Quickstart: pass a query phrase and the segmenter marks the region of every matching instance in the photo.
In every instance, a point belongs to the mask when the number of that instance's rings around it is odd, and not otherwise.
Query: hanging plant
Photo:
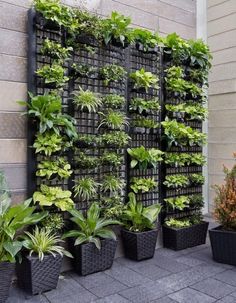
[[[101,77],[103,80],[104,85],[107,86],[111,83],[109,82],[114,82],[123,81],[127,73],[122,66],[121,66],[114,64],[108,64],[106,65],[100,69],[100,73]]]
[[[158,83],[159,79],[157,75],[155,75],[150,72],[145,71],[144,67],[143,69],[142,67],[141,69],[134,72],[129,75],[134,84],[134,88],[137,89],[145,89],[145,90],[147,93],[149,88],[153,88],[157,89],[159,88]]]

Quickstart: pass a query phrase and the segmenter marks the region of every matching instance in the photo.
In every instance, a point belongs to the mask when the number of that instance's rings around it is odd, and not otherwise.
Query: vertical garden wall
[[[103,20],[89,13],[62,7],[63,15],[48,4],[42,7],[36,3],[36,11],[29,10],[29,59],[28,80],[30,95],[28,106],[29,121],[28,134],[28,192],[39,205],[49,207],[51,211],[64,212],[75,206],[79,209],[86,210],[93,201],[99,201],[106,217],[119,218],[128,199],[129,192],[134,192],[138,201],[148,206],[159,202],[163,204],[162,217],[168,226],[190,226],[202,221],[200,209],[203,205],[202,188],[204,181],[202,170],[205,160],[202,154],[202,145],[207,141],[202,133],[202,122],[206,117],[205,103],[210,54],[206,45],[201,41],[184,41],[175,34],[170,35],[164,40],[157,35],[145,30],[127,28],[132,20],[113,12],[111,17]]]

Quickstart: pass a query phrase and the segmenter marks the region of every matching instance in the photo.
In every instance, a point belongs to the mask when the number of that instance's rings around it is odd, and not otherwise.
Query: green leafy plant
[[[29,251],[29,255],[35,254],[38,255],[39,260],[43,262],[44,256],[50,254],[54,256],[55,258],[57,254],[58,254],[62,256],[65,255],[68,257],[72,257],[72,255],[61,246],[57,243],[63,242],[60,238],[60,237],[55,234],[52,234],[51,231],[44,228],[39,229],[37,225],[32,233],[26,231],[24,236],[23,237],[23,246]]]
[[[200,39],[196,39],[198,40],[189,40],[188,42],[190,46],[190,65],[191,65],[195,67],[199,67],[204,70],[209,70],[209,69],[211,66],[211,62],[212,56],[210,52],[209,47]]]
[[[54,153],[58,152],[69,147],[70,143],[66,142],[62,139],[65,139],[59,135],[58,135],[55,133],[50,132],[46,132],[42,134],[38,133],[36,136],[35,143],[34,141],[33,147],[37,150],[34,152],[38,153],[42,153],[46,155],[46,156],[50,156]]]
[[[67,59],[70,57],[70,53],[72,52],[73,48],[71,47],[62,47],[62,45],[61,44],[47,38],[43,41],[43,44],[40,50],[40,52],[44,55],[50,56],[52,58],[62,63]]]
[[[60,177],[62,179],[66,179],[70,177],[72,173],[71,167],[70,165],[64,158],[60,157],[59,158],[52,160],[54,161],[48,160],[42,160],[38,165],[38,169],[36,172],[36,176],[43,177],[47,178],[45,179],[50,179],[53,175],[53,177],[56,176]]]
[[[131,139],[128,135],[128,134],[122,131],[113,131],[112,133],[108,133],[102,134],[100,139],[101,143],[105,144],[106,145],[115,147],[120,148],[122,148],[128,145],[130,139]]]
[[[125,184],[124,180],[116,176],[112,175],[105,175],[101,184],[101,191],[104,192],[108,192],[111,194],[112,194],[123,191]]]
[[[114,64],[108,64],[99,69],[101,70],[99,71],[104,83],[104,85],[108,86],[110,83],[111,82],[115,82],[122,81],[126,75],[127,73],[122,66],[121,66]]]
[[[133,30],[133,37],[134,41],[139,43],[143,45],[143,49],[145,52],[149,51],[149,48],[153,48],[158,45],[161,41],[161,39],[158,35],[157,33],[152,33],[151,31],[144,29],[138,28]]]
[[[163,200],[167,203],[168,207],[169,206],[173,209],[183,210],[185,208],[189,206],[190,200],[188,196],[177,196],[179,197],[167,198]]]
[[[192,153],[190,156],[190,163],[192,164],[201,166],[205,164],[206,162],[206,157],[204,156],[200,153]]]
[[[147,149],[143,146],[139,146],[141,147],[133,148],[128,148],[127,151],[131,158],[131,168],[133,168],[137,166],[138,165],[140,169],[147,169],[148,165],[153,166],[155,169],[158,163],[159,162],[163,160],[162,155],[165,154],[158,149],[153,148],[149,149]]]
[[[40,222],[40,225],[47,230],[54,234],[57,234],[61,232],[65,226],[65,223],[62,214],[58,213],[50,213],[47,217]]]
[[[169,188],[172,188],[185,187],[189,185],[189,178],[184,175],[180,174],[176,174],[174,175],[170,175],[166,176],[165,181],[162,183]]]
[[[76,165],[80,168],[88,168],[86,169],[97,167],[98,165],[98,158],[93,156],[89,156],[82,152],[78,152],[80,153],[74,157],[74,161]]]
[[[98,127],[99,128],[103,126],[113,129],[121,129],[125,127],[123,126],[128,126],[129,124],[127,120],[127,118],[125,114],[121,112],[110,110],[106,111],[108,112],[99,112],[100,116],[103,117]]]
[[[93,178],[89,177],[83,177],[80,179],[75,180],[75,184],[73,188],[74,188],[75,193],[75,197],[77,196],[83,201],[91,199],[95,197],[96,197],[97,193],[98,187],[100,184],[96,182]]]
[[[195,174],[191,174],[190,177],[190,181],[195,184],[202,185],[204,184],[205,180],[204,176],[203,175],[198,173],[193,173]]]
[[[100,205],[101,207],[101,212],[105,219],[111,219],[120,220],[123,213],[123,211],[125,208],[125,206],[120,196],[119,195],[115,195],[111,197],[101,197]]]
[[[131,183],[130,187],[134,193],[139,193],[139,192],[143,193],[148,192],[153,190],[157,187],[158,183],[153,179],[155,178],[141,178],[135,177],[131,179]]]
[[[115,11],[113,11],[110,18],[103,19],[102,26],[103,38],[106,45],[110,42],[120,43],[123,47],[125,44],[130,43],[132,39],[132,33],[130,29],[128,27],[131,22],[131,19],[122,15]]]
[[[190,196],[189,197],[190,203],[190,207],[198,208],[202,208],[204,205],[204,200],[202,194],[195,194]]]
[[[66,233],[62,238],[72,237],[76,239],[74,245],[80,245],[84,243],[94,243],[99,250],[101,247],[101,238],[110,238],[115,240],[116,236],[114,232],[109,228],[110,225],[119,224],[121,222],[114,220],[110,219],[106,219],[100,216],[100,209],[98,203],[93,203],[90,207],[87,212],[87,217],[84,217],[83,212],[75,210],[71,210],[70,213],[72,216],[71,221],[77,225],[79,229],[77,230],[71,230]]]
[[[26,113],[30,116],[39,120],[39,133],[43,133],[49,130],[51,130],[58,135],[60,134],[63,128],[68,137],[73,138],[73,139],[77,137],[77,131],[75,126],[76,120],[69,115],[62,113],[62,105],[60,97],[56,95],[51,94],[47,94],[40,96],[41,95],[33,96],[30,92],[29,94],[31,101],[28,103],[20,101],[19,104],[28,106],[28,110]]]
[[[72,194],[69,190],[64,190],[59,187],[51,187],[41,183],[40,187],[40,191],[38,191],[34,192],[33,196],[33,200],[35,204],[38,203],[40,207],[49,206],[54,206],[61,210],[62,211],[67,211],[73,208],[74,208],[74,203],[72,199],[70,198]]]
[[[118,109],[122,107],[125,103],[125,98],[122,96],[114,94],[109,94],[107,95],[102,98],[102,102],[104,106],[109,108]]]
[[[65,84],[69,79],[69,77],[65,76],[65,71],[63,67],[59,64],[58,63],[54,63],[50,66],[51,65],[45,65],[37,70],[36,73],[38,75],[44,79],[46,85],[47,84],[56,84],[54,85],[58,88],[64,86]]]
[[[23,203],[11,206],[11,200],[5,190],[5,185],[2,189],[3,180],[4,181],[2,176],[1,185],[0,206],[0,262],[12,262],[12,263],[16,261],[16,256],[21,250],[23,245],[22,241],[18,237],[18,233],[23,229],[29,225],[35,224],[42,220],[46,215],[47,217],[47,212],[35,212],[36,208],[31,206],[30,207],[31,199],[27,200]]]
[[[118,154],[114,152],[104,152],[102,155],[100,160],[102,165],[109,165],[114,167],[118,167],[122,165],[123,161],[123,157]]]
[[[73,15],[73,10],[67,6],[63,5],[61,5],[60,0],[34,0],[34,6],[36,10],[37,11],[43,14],[43,16],[47,19],[57,23],[60,26],[64,26],[68,28],[72,28],[73,26],[73,19],[74,13]]]
[[[167,118],[162,122],[161,123],[164,129],[164,137],[167,141],[168,143],[168,147],[171,147],[172,145],[181,146],[196,146],[194,145],[200,146],[206,143],[206,135],[197,130],[195,130],[190,127],[178,122],[174,119],[175,120],[170,120]]]
[[[185,116],[187,120],[197,120],[204,121],[207,116],[207,112],[208,112],[206,108],[198,104],[191,105],[184,103],[180,103],[182,104],[174,105],[165,105],[167,111],[174,113],[184,113]]]
[[[135,127],[139,127],[143,128],[141,127],[147,128],[154,129],[159,127],[159,123],[156,122],[156,120],[147,118],[140,116],[136,116],[132,121],[132,126]]]
[[[76,76],[86,77],[95,78],[97,74],[97,68],[90,66],[86,64],[78,64],[74,63],[71,65],[72,71],[72,73]]]
[[[98,107],[100,107],[102,103],[100,95],[89,90],[83,90],[80,86],[80,90],[79,91],[74,93],[74,96],[73,101],[77,108],[81,110],[81,111],[96,112],[97,112]]]
[[[182,167],[189,163],[189,161],[190,155],[186,153],[165,153],[165,163],[171,166],[180,167]]]
[[[92,147],[95,146],[98,142],[99,144],[99,138],[96,137],[96,136],[88,134],[78,134],[77,139],[75,142],[75,143],[82,144],[88,147]]]
[[[136,201],[136,198],[134,193],[130,193],[128,194],[129,198],[129,201],[127,205],[127,207],[124,211],[122,218],[122,222],[124,223],[126,229],[127,229],[134,232],[141,232],[155,228],[155,222],[157,221],[158,215],[161,209],[161,205],[157,204],[154,204],[150,206],[146,207],[144,207],[142,203]]]
[[[159,100],[155,98],[148,100],[146,100],[138,97],[136,98],[131,99],[129,107],[130,112],[131,111],[137,112],[140,114],[147,113],[154,113],[159,111],[160,109]]]
[[[190,227],[192,224],[189,219],[181,219],[169,218],[169,219],[165,221],[165,224],[169,227],[178,228],[176,229],[181,228]]]
[[[158,84],[158,80],[159,80],[158,76],[144,70],[146,69],[142,68],[141,69],[134,72],[129,75],[132,80],[133,80],[134,84],[134,88],[138,89],[143,88],[144,88],[147,93],[148,91],[148,89],[152,87],[153,88],[157,89],[159,88]]]

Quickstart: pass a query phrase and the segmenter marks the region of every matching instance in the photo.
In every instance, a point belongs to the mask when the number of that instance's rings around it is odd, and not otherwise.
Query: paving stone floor
[[[236,267],[217,263],[212,260],[209,242],[208,244],[176,252],[162,248],[157,250],[153,259],[140,262],[136,262],[123,258],[119,258],[115,260],[112,268],[106,271],[83,277],[78,276],[74,273],[68,273],[60,277],[58,288],[39,296],[29,297],[13,286],[11,290],[10,297],[7,303],[85,303],[89,302],[104,303],[129,303],[127,302],[142,303],[150,302],[157,303],[209,303],[213,302],[224,303],[236,303]]]

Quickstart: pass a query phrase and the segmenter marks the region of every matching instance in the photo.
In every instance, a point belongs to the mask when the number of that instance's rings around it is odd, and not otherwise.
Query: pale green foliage
[[[43,134],[37,134],[35,141],[33,145],[33,147],[37,150],[34,152],[38,153],[42,153],[46,155],[47,156],[49,156],[54,153],[59,151],[63,148],[63,144],[65,148],[65,142],[63,142],[63,137],[60,136],[55,133],[47,132]]]
[[[84,201],[87,200],[94,198],[97,194],[99,183],[96,182],[93,178],[89,177],[83,177],[80,179],[75,180],[74,190],[75,192],[75,196],[78,196],[80,199]]]
[[[167,198],[163,200],[167,203],[168,207],[169,206],[173,209],[183,210],[184,208],[188,207],[188,206],[190,202],[190,200],[188,196],[177,196],[179,197]]]
[[[179,219],[171,218],[167,220],[166,219],[165,223],[167,226],[175,228],[179,228],[190,227],[192,224],[189,219]]]
[[[179,174],[176,174],[172,175],[167,175],[163,184],[169,188],[172,188],[185,187],[189,185],[189,179],[185,175]]]
[[[69,163],[63,158],[62,157],[58,157],[58,158],[51,161],[52,160],[45,160],[41,161],[38,165],[38,169],[36,173],[36,176],[42,177],[46,177],[46,179],[50,179],[53,176],[57,176],[62,179],[66,179],[70,177],[72,173],[71,167]]]
[[[99,113],[101,117],[103,117],[98,127],[99,128],[103,126],[105,126],[112,129],[121,129],[125,126],[128,126],[129,124],[127,120],[127,118],[124,113],[116,111],[110,110],[108,111],[103,113],[101,112]]]
[[[74,92],[74,97],[73,101],[77,108],[81,110],[82,111],[86,110],[89,112],[96,112],[99,106],[101,106],[102,103],[100,95],[89,90],[83,90],[81,87],[80,90],[78,92]]]
[[[145,71],[144,67],[143,69],[142,67],[141,69],[134,72],[130,74],[130,78],[134,81],[134,88],[140,89],[138,88],[144,88],[148,93],[148,89],[152,87],[153,88],[157,89],[159,88],[158,83],[159,79],[157,75],[155,75],[150,72]]]
[[[107,192],[114,193],[122,191],[124,189],[125,183],[122,179],[113,175],[105,175],[103,178],[103,180],[101,186],[101,191],[103,192]]]
[[[141,178],[135,177],[131,179],[131,183],[130,187],[133,191],[135,193],[141,192],[143,193],[148,192],[156,188],[158,184],[154,179],[155,178]]]
[[[141,169],[147,169],[148,165],[149,165],[155,168],[157,167],[158,162],[162,161],[163,159],[162,157],[164,153],[158,149],[153,148],[149,149],[147,149],[143,146],[139,146],[141,147],[133,148],[128,148],[127,151],[131,158],[131,168],[133,168],[137,166]]]

